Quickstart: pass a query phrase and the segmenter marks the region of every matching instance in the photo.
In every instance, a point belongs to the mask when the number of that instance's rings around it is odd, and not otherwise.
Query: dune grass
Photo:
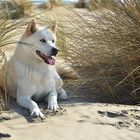
[[[98,77],[98,82],[101,88],[108,91],[114,100],[118,100],[120,95],[126,93],[133,98],[131,99],[139,101],[140,97],[140,65],[139,67],[140,61],[140,33],[139,35],[140,29],[140,1],[128,1],[122,2],[121,0],[115,1],[112,0],[104,5],[104,7],[100,8],[94,12],[88,12],[82,16],[78,13],[76,14],[81,18],[81,22],[79,22],[79,27],[83,30],[77,30],[75,39],[75,43],[72,48],[75,48],[70,52],[76,52],[74,60],[78,60],[80,64],[85,62],[85,64],[93,65],[98,67],[101,73]],[[106,68],[104,69],[98,64],[105,64],[106,62]],[[77,47],[79,51],[73,51]],[[78,46],[74,45],[78,43]]]
[[[90,11],[96,10],[100,8],[101,7],[103,7],[101,6],[109,1],[99,0],[87,0],[89,1],[83,0],[79,0],[76,4],[75,2],[75,7],[78,8],[85,8],[89,10]]]
[[[125,1],[123,4],[120,0],[112,1],[105,3],[103,7],[99,8],[95,11],[80,10],[72,8],[72,9],[64,6],[62,10],[60,16],[57,10],[55,14],[49,11],[48,11],[42,15],[37,19],[41,24],[46,25],[50,23],[56,18],[58,22],[58,26],[57,37],[58,37],[57,44],[61,50],[61,55],[66,61],[70,63],[78,69],[82,69],[86,67],[90,67],[90,71],[85,70],[83,75],[88,74],[89,79],[83,79],[83,83],[87,83],[91,84],[91,82],[96,83],[97,87],[103,91],[106,91],[113,102],[118,102],[122,96],[127,100],[128,95],[133,103],[138,103],[140,99],[140,59],[140,7],[140,1]],[[11,38],[14,38],[12,33],[19,34],[21,32],[15,32],[15,29],[23,27],[27,22],[26,20],[16,21],[6,20],[1,14],[0,27],[0,47],[5,46],[8,44],[12,43]],[[124,99],[121,103],[125,102]],[[96,71],[94,70],[96,67]]]
[[[117,1],[111,1],[107,3],[104,3],[103,7],[98,8],[96,11],[90,12],[85,10],[71,9],[65,9],[64,12],[69,14],[65,17],[59,21],[64,25],[59,27],[59,30],[64,32],[61,33],[61,38],[64,42],[64,48],[62,48],[62,52],[64,50],[65,59],[71,63],[75,66],[80,68],[88,66],[93,67],[93,72],[92,69],[88,74],[95,73],[94,80],[91,82],[96,82],[99,88],[108,93],[113,102],[119,102],[123,96],[124,99],[121,103],[125,102],[129,96],[130,102],[135,103],[139,102],[140,97],[139,93],[140,87],[140,73],[139,69],[140,59],[140,47],[139,49],[140,42],[139,25],[140,17],[140,13],[139,9],[140,3],[133,1],[127,1],[123,2],[119,0]],[[95,66],[98,71],[94,71]]]
[[[24,16],[30,16],[37,7],[33,2],[32,0],[8,0],[10,1],[5,1],[1,2],[1,13],[3,16],[3,17],[11,19],[15,19],[20,18]]]
[[[52,9],[59,6],[63,6],[64,4],[62,0],[48,0],[48,1],[41,3],[43,4],[38,5],[38,8],[43,9]]]

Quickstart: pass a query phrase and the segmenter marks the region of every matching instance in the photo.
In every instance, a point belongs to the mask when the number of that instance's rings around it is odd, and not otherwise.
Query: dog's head
[[[24,39],[25,43],[29,43],[32,47],[33,48],[32,51],[34,51],[35,56],[39,59],[43,59],[45,63],[52,65],[56,64],[55,63],[55,59],[52,57],[57,55],[59,50],[58,49],[56,46],[56,35],[55,37],[56,31],[56,26],[57,26],[55,22],[50,25],[49,27],[45,27],[43,28],[38,26],[35,20],[34,21],[34,18],[28,26],[26,30],[24,35]]]

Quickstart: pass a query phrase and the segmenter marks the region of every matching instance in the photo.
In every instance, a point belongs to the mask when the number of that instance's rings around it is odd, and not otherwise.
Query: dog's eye
[[[54,40],[52,40],[52,43],[54,43]]]
[[[46,43],[46,40],[44,39],[39,40],[44,43]]]

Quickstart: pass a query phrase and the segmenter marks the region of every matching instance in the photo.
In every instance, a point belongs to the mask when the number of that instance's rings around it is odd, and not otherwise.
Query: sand
[[[0,127],[0,132],[4,134],[8,133],[12,137],[6,138],[1,139],[8,140],[64,140],[119,140],[139,140],[140,136],[140,107],[138,106],[119,105],[95,103],[74,103],[70,104],[62,104],[63,112],[51,115],[47,115],[46,119],[42,121],[29,121],[30,116],[28,112],[24,109],[16,107],[16,113],[15,110],[9,114],[8,112],[0,114],[1,118]],[[4,120],[9,118],[6,116],[10,116],[9,120]],[[24,114],[19,113],[24,111]],[[3,120],[2,119],[3,116]]]

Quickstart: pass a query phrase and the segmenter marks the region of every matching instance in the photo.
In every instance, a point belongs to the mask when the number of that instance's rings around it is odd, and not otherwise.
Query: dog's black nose
[[[59,50],[59,49],[53,47],[52,50],[52,55],[56,56],[58,54]]]

